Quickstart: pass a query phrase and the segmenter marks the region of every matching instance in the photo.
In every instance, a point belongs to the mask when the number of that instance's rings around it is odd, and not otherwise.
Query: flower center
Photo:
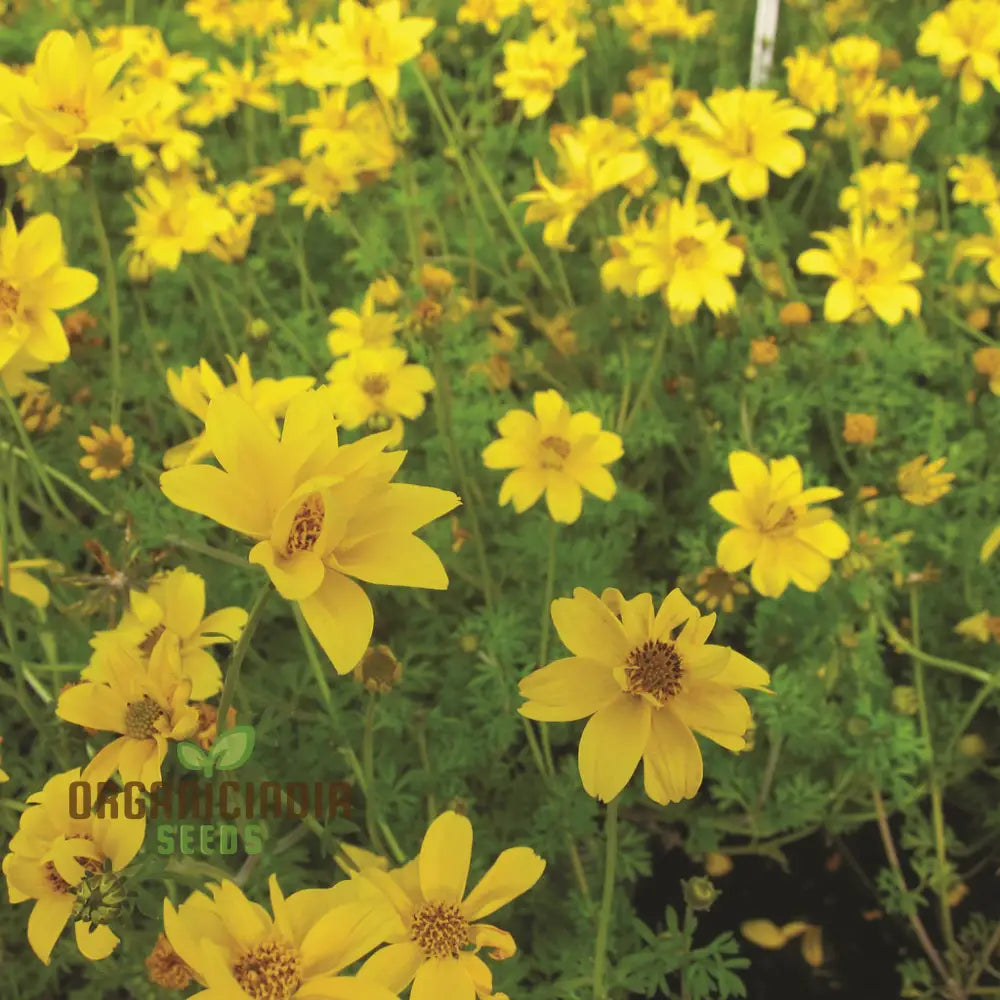
[[[45,877],[52,890],[60,894],[75,893],[76,889],[62,878],[52,861],[46,861],[43,867]],[[103,870],[103,860],[89,857],[76,857],[75,860],[84,868],[87,873],[96,874]]]
[[[858,281],[864,283],[872,281],[876,276],[878,272],[878,267],[877,263],[869,258],[862,258],[858,266]]]
[[[680,255],[690,255],[701,249],[703,243],[691,236],[685,236],[676,242],[676,252]]]
[[[125,714],[125,735],[130,738],[139,740],[150,739],[156,731],[156,721],[166,714],[150,695],[143,695],[141,699],[127,704]]]
[[[73,115],[82,123],[87,119],[83,108],[76,104],[71,102],[61,102],[53,105],[53,110],[62,113]]]
[[[289,556],[298,551],[311,551],[319,538],[322,530],[325,512],[325,508],[322,498],[319,493],[314,493],[305,499],[294,516],[285,547],[285,555]]]
[[[633,648],[627,657],[625,673],[629,694],[648,695],[661,704],[665,703],[680,691],[684,670],[683,663],[673,643],[656,640],[648,640],[640,646]]]
[[[165,630],[165,625],[159,624],[149,631],[144,639],[139,645],[139,649],[143,656],[150,656],[159,639],[163,634]]]
[[[454,958],[470,942],[469,923],[462,915],[458,906],[452,903],[433,902],[425,904],[414,913],[410,929],[411,939],[429,956],[439,958]]]
[[[0,315],[6,314],[12,315],[16,312],[20,298],[20,293],[16,287],[4,280],[0,278]]]
[[[280,942],[273,941],[260,944],[242,956],[233,968],[233,975],[240,987],[255,1000],[285,1000],[295,994],[302,982],[302,961],[299,952]]]
[[[112,439],[101,444],[96,453],[97,467],[111,470],[120,470],[123,466],[125,457],[121,443]]]
[[[794,529],[797,519],[795,511],[790,507],[786,507],[777,520],[769,526],[764,526],[762,530],[773,532],[783,531],[789,534],[793,533],[787,529]]]
[[[554,453],[557,458],[543,455],[541,462],[542,468],[560,469],[571,451],[571,445],[563,438],[556,436],[548,436],[540,441],[541,447]]]
[[[362,383],[362,387],[365,393],[371,396],[376,396],[384,394],[389,387],[389,379],[387,375],[380,373],[364,376]]]

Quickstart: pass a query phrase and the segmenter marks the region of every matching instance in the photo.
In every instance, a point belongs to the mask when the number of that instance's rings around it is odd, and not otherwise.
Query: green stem
[[[264,609],[272,589],[269,581],[258,593],[251,607],[246,625],[237,643],[226,671],[223,687],[219,700],[217,716],[217,740],[226,727],[228,711],[232,705],[242,666],[254,634],[262,618]]]
[[[904,638],[892,624],[884,613],[878,611],[877,618],[890,642],[913,658],[920,661],[947,671],[972,678],[982,683],[994,683],[993,675],[984,670],[957,661],[931,655],[922,651]]]
[[[538,669],[546,666],[550,633],[551,607],[553,600],[557,548],[558,522],[551,520],[550,524],[547,551],[545,586],[542,609],[538,663]],[[548,724],[540,723],[543,750],[549,773],[554,775],[555,767],[551,747]]]
[[[623,435],[627,430],[644,404],[650,392],[652,384],[658,373],[665,348],[667,338],[671,325],[668,314],[659,332],[649,364],[645,372],[632,408],[620,430]]]
[[[605,857],[604,878],[595,947],[592,982],[594,1000],[607,1000],[605,977],[607,962],[607,947],[614,891],[618,848],[618,816],[619,796],[607,804],[605,819]]]
[[[367,831],[372,848],[379,855],[386,853],[378,827],[378,808],[374,784],[374,721],[376,706],[376,694],[369,692],[364,721],[362,749],[362,768],[365,779],[366,795],[366,803],[365,818]]]

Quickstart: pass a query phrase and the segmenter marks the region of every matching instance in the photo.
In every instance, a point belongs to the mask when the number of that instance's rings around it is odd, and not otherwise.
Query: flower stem
[[[366,799],[365,822],[372,849],[378,854],[384,854],[385,850],[378,824],[378,807],[374,787],[374,722],[376,707],[376,694],[369,692],[365,714],[362,747],[362,767],[365,780]]]
[[[550,525],[547,552],[547,563],[541,622],[540,639],[537,665],[539,669],[546,665],[550,633],[551,609],[553,598],[557,548],[558,522],[551,520]],[[540,724],[542,748],[549,773],[554,775],[555,767],[551,749],[548,724]]]
[[[92,163],[84,171],[85,185],[90,206],[95,233],[105,275],[105,288],[109,313],[109,340],[111,355],[111,424],[119,423],[122,403],[120,336],[120,318],[117,283],[116,269],[103,219],[99,198],[94,180]]]
[[[618,816],[619,796],[607,804],[605,819],[605,863],[603,887],[595,947],[592,983],[594,1000],[606,1000],[605,975],[607,963],[607,945],[615,883],[616,865],[618,849]]]
[[[619,433],[624,434],[645,402],[650,392],[653,381],[658,374],[671,324],[667,314],[654,347],[653,353],[636,396],[632,409],[619,429]]]
[[[262,618],[264,609],[272,590],[269,582],[258,593],[251,607],[246,625],[237,643],[226,671],[223,688],[220,696],[217,713],[217,740],[226,727],[228,711],[232,705],[242,666],[254,634]]]
[[[992,683],[994,679],[993,675],[986,671],[955,660],[934,656],[922,651],[904,638],[892,624],[884,613],[878,612],[877,618],[890,642],[912,658],[947,671],[969,677],[983,683]]]

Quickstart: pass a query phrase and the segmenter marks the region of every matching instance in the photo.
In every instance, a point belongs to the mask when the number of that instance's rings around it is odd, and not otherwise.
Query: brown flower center
[[[878,272],[878,266],[876,262],[869,258],[862,258],[858,266],[858,281],[864,283],[872,281],[876,276]]]
[[[166,937],[161,932],[151,954],[146,958],[145,963],[150,981],[157,985],[176,990],[186,989],[193,976],[192,971],[172,947]]]
[[[686,236],[676,242],[676,252],[681,255],[689,255],[694,253],[702,248],[702,243],[694,237]]]
[[[571,445],[563,438],[556,436],[548,436],[540,441],[540,446],[553,453],[556,457],[543,456],[541,463],[542,468],[549,468],[560,469],[571,451]]]
[[[325,512],[325,506],[321,494],[315,493],[307,497],[302,503],[294,516],[285,547],[285,555],[289,556],[298,551],[312,551],[321,534]]]
[[[44,873],[47,881],[52,890],[60,894],[75,893],[76,887],[71,885],[62,878],[52,861],[46,861],[43,867]],[[87,873],[96,874],[101,872],[103,868],[103,860],[87,857],[76,857],[75,860],[82,865]]]
[[[165,630],[165,625],[159,624],[149,631],[144,639],[139,645],[139,649],[143,656],[150,656],[159,639],[163,634]]]
[[[113,438],[102,443],[97,449],[95,454],[97,467],[109,470],[122,470],[125,460],[125,455],[122,443]]]
[[[20,291],[6,280],[0,279],[0,315],[6,314],[13,315],[17,310],[20,299]]]
[[[648,640],[640,646],[633,648],[626,659],[627,666],[625,671],[628,693],[638,695],[647,694],[663,705],[680,691],[684,670],[683,663],[673,643],[656,640]]]
[[[273,941],[261,943],[243,955],[233,967],[233,975],[240,987],[255,1000],[285,1000],[295,994],[302,982],[302,960],[298,951],[280,942]]]
[[[141,699],[127,704],[125,714],[125,735],[130,738],[139,740],[150,739],[156,733],[156,722],[167,713],[148,695],[143,695]]]
[[[362,387],[365,393],[371,396],[378,396],[384,394],[388,389],[390,384],[388,376],[382,373],[376,373],[365,376],[362,381]]]
[[[443,902],[432,902],[425,904],[414,913],[410,929],[411,939],[429,956],[439,958],[455,958],[463,948],[470,943],[470,926],[457,905]]]
[[[777,531],[794,527],[796,523],[796,516],[795,512],[791,507],[787,507],[778,520],[773,525],[770,530]]]

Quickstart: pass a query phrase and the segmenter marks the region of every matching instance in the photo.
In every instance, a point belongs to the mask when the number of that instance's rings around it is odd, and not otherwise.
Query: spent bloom
[[[573,412],[555,389],[534,393],[534,414],[518,409],[509,411],[496,423],[501,438],[490,443],[482,453],[486,468],[512,469],[502,484],[499,499],[501,507],[512,501],[516,513],[522,513],[534,505],[544,492],[549,513],[554,521],[573,524],[580,516],[584,489],[603,500],[611,500],[617,491],[614,479],[605,467],[622,456],[622,442],[618,435],[602,429],[600,418],[589,411]]]
[[[715,511],[735,525],[720,538],[716,557],[718,565],[729,572],[737,572],[751,564],[751,583],[760,594],[769,597],[781,597],[790,582],[806,591],[816,591],[829,578],[832,560],[841,558],[849,550],[849,538],[828,507],[810,507],[815,504],[841,496],[843,491],[832,487],[814,487],[804,490],[801,467],[793,455],[766,463],[750,452],[737,451],[729,455],[729,467],[735,489],[719,491],[709,501]]]
[[[468,818],[450,810],[439,815],[426,830],[418,858],[395,872],[383,871],[373,864],[364,867],[355,881],[370,882],[389,905],[382,908],[381,938],[387,946],[376,951],[362,966],[359,980],[383,984],[396,995],[412,982],[411,997],[439,997],[488,1000],[494,996],[491,970],[477,953],[485,948],[494,960],[508,959],[517,951],[514,939],[506,930],[479,922],[530,889],[545,870],[545,861],[528,847],[506,848],[474,888],[467,890],[474,832]]]
[[[738,89],[717,90],[704,102],[698,100],[690,110],[677,143],[682,160],[694,178],[704,183],[726,177],[731,191],[743,201],[767,196],[769,187],[769,171],[787,179],[797,172],[805,165],[805,149],[799,141],[788,134],[791,130],[811,128],[815,120],[812,113],[771,91]]]
[[[913,245],[908,235],[898,229],[874,223],[864,224],[856,217],[848,228],[836,228],[830,231],[812,233],[815,238],[826,244],[827,250],[809,249],[798,257],[798,267],[803,273],[831,276],[834,280],[827,292],[824,303],[824,317],[829,322],[841,323],[865,306],[890,326],[900,323],[907,312],[915,316],[921,313],[921,294],[912,283],[923,276],[923,270],[913,259]]]
[[[897,487],[901,496],[906,502],[916,506],[927,506],[935,503],[952,489],[951,483],[955,478],[955,474],[940,471],[948,459],[943,457],[928,463],[925,453],[899,467],[896,477]]]
[[[526,42],[510,40],[504,44],[504,70],[495,75],[494,84],[501,89],[505,100],[521,100],[524,116],[529,119],[538,117],[549,108],[557,91],[567,83],[571,68],[585,56],[585,50],[577,45],[576,30],[567,28],[552,28],[544,24],[531,33]]]
[[[241,398],[227,393],[211,401],[206,416],[206,435],[220,467],[192,465],[162,473],[159,484],[169,500],[184,509],[194,511],[255,540],[248,560],[264,567],[281,596],[298,604],[307,624],[340,674],[351,672],[369,645],[374,622],[371,601],[356,580],[383,585],[446,589],[448,580],[438,555],[412,532],[457,507],[460,498],[448,490],[390,482],[405,458],[405,452],[384,453],[392,432],[381,432],[344,446],[338,443],[332,390],[326,386],[298,394],[287,407],[280,438],[276,438],[268,422]]]
[[[678,589],[671,590],[656,612],[649,592],[627,601],[618,589],[606,589],[600,598],[584,588],[575,588],[573,598],[552,601],[551,614],[558,636],[573,655],[549,664],[524,678],[518,687],[527,701],[518,711],[528,718],[543,721],[570,721],[589,717],[578,747],[579,770],[586,793],[603,801],[612,801],[628,783],[642,760],[645,793],[661,806],[695,796],[703,781],[702,754],[692,732],[698,732],[729,750],[742,751],[751,718],[749,705],[736,688],[762,688],[770,681],[767,672],[738,652],[706,642],[716,621],[715,613],[703,617]]]
[[[23,371],[33,371],[66,359],[70,353],[66,332],[55,311],[73,307],[93,295],[98,285],[96,277],[88,271],[66,266],[61,227],[57,217],[47,213],[34,217],[18,232],[12,213],[6,212],[0,236],[0,372],[17,356]]]
[[[967,104],[978,102],[984,93],[984,82],[989,82],[995,90],[1000,90],[1000,2],[996,0],[952,0],[943,9],[934,11],[923,23],[917,42],[917,51],[920,56],[937,56],[941,73],[948,78],[959,77],[961,100]]]
[[[78,437],[78,441],[85,454],[79,461],[80,466],[88,470],[90,478],[95,480],[116,478],[125,469],[132,465],[134,458],[134,440],[124,432],[120,425],[112,424],[107,430],[93,423],[90,436],[82,435]]]
[[[138,853],[145,835],[145,817],[131,818],[133,810],[126,808],[124,791],[110,798],[102,811],[79,818],[71,816],[71,786],[83,782],[90,784],[88,800],[98,802],[101,793],[98,783],[83,776],[79,768],[50,777],[41,791],[30,795],[2,865],[11,904],[35,901],[27,926],[28,943],[45,966],[50,964],[52,950],[67,923],[73,920],[76,943],[81,955],[94,962],[110,955],[120,940],[108,925],[117,915],[113,908],[92,905],[100,899],[100,889],[119,889],[117,876]],[[99,893],[90,894],[95,885]]]

